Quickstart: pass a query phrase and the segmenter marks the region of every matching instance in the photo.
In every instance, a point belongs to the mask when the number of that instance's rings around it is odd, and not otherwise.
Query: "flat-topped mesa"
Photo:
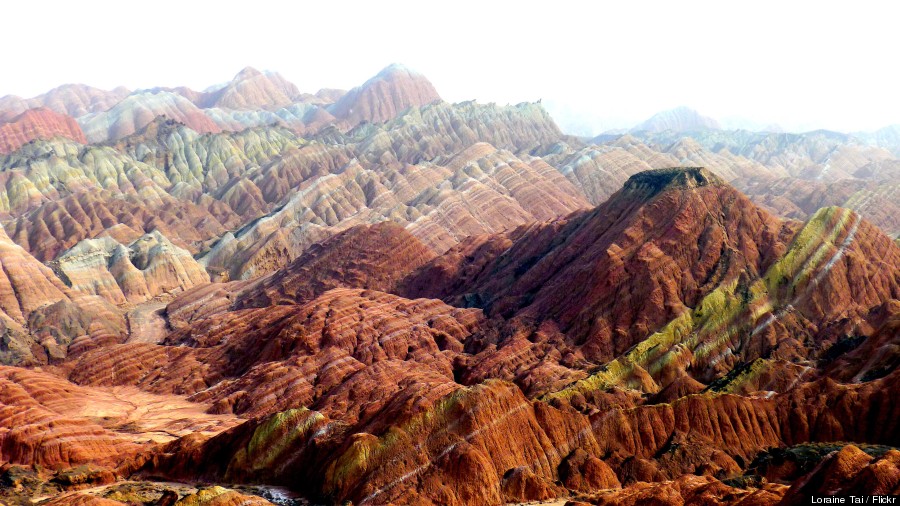
[[[672,167],[670,168],[656,169],[640,172],[631,176],[625,183],[623,187],[624,190],[649,190],[653,195],[672,188],[694,188],[706,186],[715,186],[726,185],[725,181],[705,167]]]

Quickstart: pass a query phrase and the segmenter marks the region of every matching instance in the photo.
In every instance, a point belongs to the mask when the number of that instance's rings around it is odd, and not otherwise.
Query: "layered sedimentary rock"
[[[652,168],[649,164],[620,147],[604,147],[590,146],[579,150],[554,163],[561,173],[584,192],[591,204],[598,205],[604,202],[613,194],[620,189],[623,183],[632,175]]]
[[[0,98],[0,115],[16,115],[34,108],[45,107],[62,114],[77,118],[86,114],[105,111],[109,109],[128,95],[130,91],[121,87],[108,91],[81,84],[65,84],[31,99],[24,99],[13,96],[7,96]]]
[[[797,219],[806,219],[822,207],[839,206],[852,209],[889,234],[895,236],[900,235],[900,208],[897,197],[900,193],[900,184],[888,181],[868,181],[860,179],[844,179],[828,183],[788,177],[776,179],[764,176],[736,179],[733,184],[757,203],[782,216]]]
[[[453,308],[435,300],[408,300],[380,292],[336,288],[303,305],[287,305],[218,314],[176,332],[167,338],[167,343],[189,345],[174,347],[124,345],[88,352],[70,376],[79,384],[102,385],[136,384],[160,393],[171,392],[195,394],[191,399],[214,403],[216,411],[246,414],[263,414],[298,406],[309,406],[345,417],[371,419],[398,392],[408,388],[407,395],[424,395],[428,387],[437,389],[427,397],[440,396],[454,386],[450,350],[461,351],[463,340],[480,324],[480,311]],[[370,394],[371,402],[352,406],[354,400]]]
[[[124,333],[124,320],[116,311],[99,299],[81,295],[65,286],[52,270],[38,261],[0,231],[0,263],[3,267],[3,275],[0,279],[0,322],[4,330],[0,363],[40,363],[64,358],[72,345],[87,347],[118,341]]]
[[[512,106],[499,106],[495,104],[481,104],[472,101],[455,104],[441,102],[408,110],[399,117],[380,125],[362,125],[345,134],[324,131],[320,137],[325,141],[357,144],[360,153],[367,161],[385,163],[398,162],[415,164],[424,161],[438,161],[479,142],[486,142],[498,148],[517,153],[544,153],[557,145],[563,135],[547,112],[538,103],[523,103]]]
[[[146,91],[132,94],[104,112],[92,113],[79,117],[78,120],[88,140],[92,142],[120,139],[142,129],[160,115],[180,122],[201,133],[222,131],[220,127],[200,109],[187,99],[180,95],[164,91]]]
[[[311,495],[370,504],[438,502],[446,504],[495,504],[511,500],[534,500],[563,493],[553,481],[571,474],[571,466],[603,454],[618,471],[618,480],[625,483],[671,479],[694,480],[712,489],[745,497],[755,494],[724,486],[711,476],[725,477],[740,474],[740,464],[763,448],[805,440],[865,437],[886,444],[896,444],[895,408],[890,401],[891,379],[846,388],[828,382],[812,385],[821,403],[835,403],[833,412],[797,401],[814,392],[805,391],[764,400],[710,395],[693,396],[668,404],[584,415],[525,399],[514,386],[494,381],[455,391],[433,403],[420,403],[422,411],[399,414],[395,404],[388,408],[395,425],[382,432],[363,424],[353,436],[341,430],[341,425],[323,413],[303,409],[287,411],[250,422],[200,444],[183,440],[172,444],[151,465],[155,472],[165,469],[174,476],[198,476],[208,479],[253,481],[264,475],[276,482],[290,483]],[[646,492],[647,485],[634,485],[612,495],[600,495],[611,505],[616,498],[637,497],[649,498],[666,489]],[[780,497],[785,487],[767,486],[758,494],[769,501]],[[685,498],[704,493],[694,486],[675,487]],[[316,475],[298,482],[291,477],[302,468]],[[279,451],[261,458],[260,443]],[[854,408],[876,417],[855,417]],[[617,486],[611,476],[603,484]],[[273,462],[289,462],[288,466],[276,467]]]
[[[361,225],[352,228],[310,248],[302,255],[282,269],[263,279],[252,288],[244,291],[237,298],[235,307],[259,307],[310,300],[332,288],[352,287],[389,292],[394,291],[398,282],[410,273],[433,258],[435,254],[399,224],[391,222],[382,222],[372,225]]]
[[[87,143],[86,139],[79,125],[72,117],[57,113],[49,109],[40,108],[28,110],[9,120],[0,120],[0,153],[8,153],[14,151],[23,145],[35,139],[47,139],[57,136],[65,137],[80,143]]]
[[[358,225],[313,246],[286,266],[266,276],[251,280],[206,285],[189,290],[177,297],[166,306],[167,322],[173,329],[182,329],[194,322],[215,314],[235,309],[306,302],[333,288],[354,287],[390,292],[396,290],[398,282],[435,256],[433,252],[401,226],[392,222],[382,222],[372,225]]]
[[[241,208],[243,217],[256,217],[266,203],[272,203],[284,197],[288,187],[283,188],[277,193],[260,190],[279,183],[280,169],[260,169],[276,162],[283,164],[293,161],[292,166],[314,163],[329,155],[320,155],[315,159],[308,161],[295,151],[306,143],[284,128],[255,128],[236,133],[226,133],[214,135],[202,135],[178,122],[158,118],[137,134],[121,140],[115,145],[118,149],[135,159],[153,166],[165,173],[175,195],[196,200],[196,195],[207,193]],[[296,185],[300,180],[293,179],[285,182],[285,186]]]
[[[62,469],[89,464],[114,470],[130,456],[157,443],[165,443],[187,434],[214,435],[237,424],[235,417],[226,415],[211,415],[204,413],[205,406],[174,396],[155,396],[132,388],[94,389],[77,386],[51,374],[5,366],[0,368],[0,440],[1,461],[28,465],[34,464],[55,469]]]
[[[745,489],[728,485],[710,476],[684,475],[675,480],[652,483],[642,482],[618,491],[603,492],[579,504],[614,506],[635,506],[658,503],[669,504],[734,504],[744,506],[764,506],[778,503],[785,492],[785,486],[777,484],[765,484],[757,488]]]
[[[746,492],[718,480],[742,475],[761,450],[813,441],[858,440],[897,445],[896,376],[889,353],[875,368],[889,371],[858,384],[841,384],[828,377],[828,352],[845,329],[867,333],[875,351],[890,346],[897,288],[896,244],[851,212],[832,208],[818,212],[806,225],[772,218],[703,168],[638,173],[605,208],[506,234],[480,238],[429,262],[397,290],[450,290],[449,299],[513,317],[504,322],[484,318],[478,309],[460,310],[433,300],[412,300],[372,291],[334,289],[298,306],[278,288],[283,306],[221,312],[188,320],[161,346],[127,344],[87,352],[72,369],[71,380],[88,385],[135,385],[160,393],[178,392],[212,405],[212,411],[262,416],[210,439],[182,438],[151,457],[145,470],[175,478],[280,483],[313,497],[367,504],[398,503],[490,504],[547,498],[578,490],[601,502],[675,494],[683,500],[720,492],[755,502],[779,499],[786,487],[773,485]],[[620,300],[609,303],[630,319],[624,329],[647,324],[644,334],[617,344],[618,333],[606,358],[564,308],[589,308],[603,292],[588,283],[625,270],[638,278],[613,293],[633,293],[647,303],[678,309],[657,327]],[[517,282],[550,258],[554,267],[527,298],[515,297]],[[593,257],[593,244],[611,239],[621,263]],[[531,312],[548,290],[564,290],[568,296],[540,313]],[[298,265],[320,256],[328,264],[329,244],[343,244],[338,236]],[[303,277],[324,281],[333,279],[327,270],[307,269]],[[677,264],[688,258],[707,269],[696,273]],[[618,483],[627,487],[621,492],[595,494]],[[806,344],[789,338],[797,332],[809,332]],[[682,298],[680,304],[665,304],[667,292]],[[492,296],[492,279],[507,292]],[[367,278],[338,276],[345,284]],[[290,286],[290,268],[278,279]],[[634,482],[670,480],[650,487]],[[671,272],[686,273],[673,282]],[[878,269],[868,259],[881,258]]]
[[[809,496],[852,495],[866,496],[873,495],[896,495],[900,490],[900,450],[891,450],[876,459],[869,455],[856,446],[849,445],[825,457],[815,469],[795,482],[787,492],[781,504],[790,505],[807,503]]]
[[[473,361],[462,377],[469,381],[498,376],[514,380],[533,395],[596,364],[604,367],[552,396],[580,396],[587,391],[625,386],[668,399],[700,391],[716,378],[762,357],[793,361],[816,356],[847,335],[872,335],[883,320],[887,302],[898,297],[900,252],[888,237],[851,211],[826,207],[804,225],[776,220],[706,171],[693,169],[648,172],[635,175],[620,193],[592,212],[498,236],[470,239],[424,267],[407,281],[403,294],[440,297],[459,305],[482,307],[489,313],[524,323],[527,331],[506,330],[506,346],[497,349],[491,340],[483,342],[484,353],[496,360]],[[780,391],[809,377],[810,366],[786,367],[778,360],[758,362],[740,379],[746,387],[733,382],[728,388]],[[556,367],[547,367],[546,359],[551,353],[563,356]]]
[[[0,215],[13,240],[0,239],[0,258],[8,285],[2,300],[2,360],[41,367],[0,370],[0,483],[18,485],[50,482],[46,496],[131,475],[208,482],[283,485],[316,501],[373,504],[495,504],[572,496],[591,503],[732,501],[760,505],[806,493],[889,484],[896,472],[890,447],[898,445],[897,387],[900,244],[865,220],[870,217],[892,234],[893,190],[900,164],[888,150],[890,131],[874,138],[829,133],[783,134],[694,130],[704,118],[659,118],[652,130],[586,142],[563,135],[540,105],[446,104],[422,77],[394,66],[354,91],[302,94],[278,75],[246,69],[227,84],[201,92],[179,87],[132,94],[65,87],[43,96],[72,97],[62,110],[79,119],[93,139],[117,139],[98,146],[59,137],[35,140],[0,158]],[[256,500],[222,488],[162,493],[140,499],[126,488],[94,489],[56,499],[78,501],[226,503]],[[0,119],[12,119],[31,101],[0,99]],[[838,441],[858,441],[864,456]],[[757,204],[790,218],[775,218]]]
[[[410,110],[400,119],[377,127],[366,127],[341,138],[342,146],[305,142],[283,128],[255,128],[236,134],[202,135],[171,120],[152,120],[139,132],[116,143],[114,149],[56,141],[40,142],[4,160],[7,212],[14,216],[36,207],[47,206],[41,213],[18,218],[12,227],[15,239],[49,260],[76,241],[101,235],[104,217],[134,211],[120,218],[136,233],[157,229],[193,252],[211,247],[213,236],[221,238],[203,261],[217,276],[224,272],[230,278],[252,277],[272,271],[299,255],[307,246],[356,224],[391,219],[407,223],[434,249],[446,249],[465,235],[497,231],[536,219],[553,218],[586,205],[578,189],[565,181],[554,168],[531,157],[521,159],[470,145],[486,138],[517,152],[551,144],[561,134],[543,110],[530,104],[504,108],[473,104],[438,104]],[[110,190],[93,205],[69,200],[64,210],[54,201],[97,189]],[[190,221],[191,227],[173,228],[172,211]],[[450,176],[455,170],[450,189],[429,187]],[[133,240],[131,231],[119,230],[113,235],[121,242]],[[312,216],[296,216],[296,205],[311,206]],[[239,229],[240,224],[274,210],[273,215]],[[134,203],[137,196],[144,206],[120,205],[119,196]],[[479,173],[461,166],[477,161]],[[156,220],[140,208],[160,215]],[[441,157],[441,165],[430,161]],[[89,222],[89,228],[75,220]]]
[[[270,272],[285,265],[310,245],[337,232],[358,224],[389,220],[402,224],[434,251],[443,251],[468,235],[497,232],[531,221],[549,219],[588,206],[577,190],[557,171],[540,160],[525,161],[487,144],[476,144],[441,165],[431,164],[387,166],[371,170],[354,159],[334,173],[311,177],[302,183],[298,192],[276,211],[233,234],[226,235],[200,260],[212,274],[225,273],[228,279],[246,279]]]
[[[340,98],[328,111],[346,125],[353,126],[363,122],[380,123],[393,119],[407,108],[423,106],[441,99],[434,87],[423,75],[399,65],[391,65],[361,86],[351,90]]]
[[[708,150],[718,153],[724,150],[733,155],[739,156],[758,162],[781,176],[788,175],[805,179],[828,182],[855,177],[874,178],[886,168],[891,169],[896,158],[890,151],[866,143],[850,135],[827,131],[817,131],[799,134],[763,132],[705,130],[686,133],[673,131],[657,132],[632,132],[653,149],[661,151],[689,135],[692,140]]]
[[[161,232],[155,231],[144,235],[129,243],[123,244],[110,237],[83,240],[59,256],[52,264],[62,279],[73,289],[83,293],[98,295],[114,304],[139,303],[163,294],[181,291],[210,280],[205,271],[194,259],[189,252],[174,245]]]
[[[705,169],[647,171],[632,177],[617,195],[591,212],[576,214],[564,220],[520,228],[504,236],[468,241],[424,270],[412,284],[411,296],[429,293],[442,297],[473,294],[494,313],[510,315],[520,313],[531,318],[552,318],[589,353],[605,361],[633,346],[635,338],[670,320],[724,280],[737,277],[741,272],[760,273],[786,250],[795,228],[770,216]],[[465,261],[474,249],[497,257]],[[478,273],[474,279],[467,279],[461,268]],[[642,301],[626,312],[627,300]],[[668,274],[673,271],[686,273],[675,280]],[[486,241],[499,243],[499,248],[482,244]],[[618,306],[615,312],[603,308]],[[704,209],[717,209],[713,214]]]
[[[148,205],[161,204],[161,196],[169,183],[163,171],[135,160],[110,147],[86,146],[61,138],[46,141],[36,141],[7,156],[0,156],[0,214],[17,216],[52,200],[93,189],[108,189],[118,193],[130,193],[139,195]]]
[[[630,135],[604,140],[602,145],[582,148],[581,153],[571,153],[571,148],[545,157],[586,193],[593,203],[599,204],[610,195],[611,182],[624,183],[617,164],[626,159],[619,153],[614,160],[609,158],[619,147],[653,168],[687,164],[704,166],[749,195],[756,203],[781,216],[805,220],[821,207],[836,205],[853,209],[892,235],[898,234],[894,216],[899,162],[884,151],[870,146],[859,145],[857,141],[839,134],[812,133],[800,135],[790,134],[758,134],[747,132],[692,133],[688,134],[662,134],[642,140]],[[631,170],[638,168],[633,164],[624,166]]]
[[[93,190],[46,202],[31,213],[24,214],[5,224],[12,239],[41,261],[47,262],[56,258],[59,254],[83,240],[101,237],[110,237],[121,243],[129,243],[146,233],[157,230],[167,237],[175,238],[177,245],[196,253],[208,242],[226,232],[226,226],[235,226],[239,218],[226,207],[210,206],[212,210],[189,201],[160,194],[160,202],[155,205],[132,193],[119,195],[109,190]]]
[[[292,104],[298,97],[300,93],[296,86],[286,80],[277,73],[269,72],[261,72],[251,67],[247,67],[240,71],[231,81],[212,91],[203,94],[194,101],[200,108],[210,108],[215,107],[242,110],[267,109],[278,109]]]

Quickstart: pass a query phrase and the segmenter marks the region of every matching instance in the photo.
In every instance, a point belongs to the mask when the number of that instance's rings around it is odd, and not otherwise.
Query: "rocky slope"
[[[868,181],[861,179],[844,179],[829,183],[788,177],[782,178],[774,178],[763,176],[736,179],[733,183],[756,202],[779,215],[796,219],[806,219],[822,207],[839,206],[854,210],[892,236],[900,235],[900,210],[897,197],[900,193],[900,186],[897,182],[883,181]]]
[[[392,222],[383,222],[372,225],[358,225],[313,246],[285,267],[265,276],[252,280],[204,285],[181,294],[166,306],[168,324],[175,329],[186,329],[191,323],[219,313],[235,309],[307,302],[334,288],[357,287],[382,291],[393,291],[399,281],[434,257],[434,253],[400,225]]]
[[[295,85],[276,73],[268,72],[261,72],[251,67],[247,67],[240,71],[231,81],[212,91],[204,93],[193,101],[200,107],[204,109],[216,107],[237,110],[276,109],[288,106],[299,98],[300,92]]]
[[[397,283],[413,271],[433,258],[435,254],[399,224],[388,221],[370,225],[359,225],[339,234],[320,244],[315,244],[302,255],[283,268],[255,283],[253,288],[242,292],[236,300],[236,308],[265,307],[272,305],[310,300],[332,288],[347,286],[390,292],[395,290]]]
[[[77,142],[86,143],[86,139],[84,134],[76,121],[71,117],[57,113],[49,109],[39,108],[29,110],[6,121],[0,121],[0,153],[8,153],[14,151],[23,145],[35,139],[47,139],[57,136],[65,137]]]
[[[164,294],[181,291],[209,281],[208,275],[187,251],[174,245],[160,232],[156,231],[144,235],[127,244],[123,244],[110,237],[95,239],[85,239],[59,256],[52,264],[59,276],[74,290],[100,296],[114,304],[139,303]]]
[[[529,155],[519,158],[513,154],[548,145],[560,135],[546,113],[533,106],[500,107],[473,104],[438,104],[408,111],[402,118],[378,127],[365,127],[335,139],[308,142],[280,127],[254,128],[235,134],[202,135],[172,120],[156,119],[111,147],[85,146],[59,139],[31,144],[1,160],[7,191],[3,199],[13,237],[47,262],[78,241],[108,234],[124,243],[156,228],[193,253],[205,251],[202,262],[215,277],[243,278],[266,274],[292,260],[311,244],[356,224],[391,219],[404,224],[431,247],[442,251],[467,235],[498,231],[530,221],[556,217],[588,205],[577,188],[566,181],[553,167]],[[495,141],[510,152],[477,143],[482,139]]]
[[[586,141],[564,135],[538,103],[507,106],[442,102],[424,77],[394,65],[355,90],[303,94],[279,75],[246,69],[229,82],[202,92],[181,88],[107,92],[67,86],[31,100],[0,98],[3,122],[37,105],[76,116],[88,139],[37,138],[0,157],[0,219],[10,236],[0,236],[1,361],[19,365],[0,369],[0,502],[55,495],[55,502],[255,503],[252,491],[147,482],[146,478],[284,487],[317,502],[367,504],[496,504],[568,497],[594,504],[793,501],[798,494],[894,484],[897,439],[898,321],[900,314],[900,244],[893,238],[893,193],[900,165],[884,139],[830,133],[780,134],[698,129],[704,119],[678,113],[641,132]]]
[[[50,268],[42,264],[13,242],[0,229],[0,264],[4,268],[0,280],[0,324],[3,328],[2,347],[0,351],[0,364],[36,364],[63,359],[71,351],[117,342],[124,334],[124,319],[114,309],[100,299],[84,295],[67,287]]]
[[[0,116],[17,115],[34,108],[45,107],[62,114],[77,118],[87,114],[106,111],[129,95],[130,91],[122,87],[108,91],[81,84],[65,84],[31,99],[23,99],[19,97],[8,95],[0,98]]]
[[[275,211],[235,233],[224,236],[201,260],[211,274],[225,273],[228,279],[246,279],[270,272],[285,265],[310,245],[336,232],[357,224],[389,220],[400,223],[433,250],[442,252],[467,235],[497,232],[527,222],[552,218],[586,206],[578,191],[553,168],[540,160],[525,161],[487,144],[476,144],[440,165],[429,163],[414,165],[400,164],[370,168],[355,160],[327,175],[314,175],[301,183],[300,190]]]
[[[423,106],[441,100],[433,86],[424,76],[401,65],[394,64],[385,68],[361,86],[351,90],[330,107],[328,111],[344,124],[352,127],[362,122],[381,123],[399,116],[406,108]]]
[[[78,119],[88,139],[92,142],[101,142],[109,139],[116,140],[132,134],[142,129],[160,115],[180,122],[201,133],[222,131],[220,127],[202,111],[187,99],[179,95],[164,91],[145,91],[131,94],[107,111],[85,115]]]
[[[759,163],[773,170],[782,171],[782,175],[827,182],[854,177],[860,170],[872,173],[865,178],[877,178],[877,174],[886,168],[890,170],[896,158],[888,150],[867,144],[863,141],[850,135],[822,130],[804,133],[785,133],[709,130],[687,133],[673,131],[657,132],[633,132],[632,134],[655,149],[671,145],[689,135],[692,140],[707,149],[716,152],[725,150],[733,155],[741,156]]]
[[[168,237],[176,238],[178,246],[196,253],[210,241],[224,234],[229,226],[236,226],[239,217],[225,206],[210,205],[211,209],[161,193],[158,202],[150,202],[133,193],[117,194],[113,191],[98,189],[67,196],[61,199],[48,201],[32,211],[5,223],[12,239],[25,248],[39,260],[49,262],[82,240],[103,237],[110,237],[122,243],[129,243],[146,233],[157,231]]]
[[[789,489],[770,473],[771,484],[750,488],[725,478],[757,479],[753,461],[771,449],[815,442],[860,441],[896,447],[897,441],[895,324],[900,281],[900,250],[894,242],[850,211],[826,207],[804,224],[772,217],[704,168],[639,172],[605,205],[561,219],[471,239],[436,258],[397,225],[357,227],[322,244],[262,281],[196,287],[181,296],[166,310],[175,330],[161,345],[129,343],[88,350],[61,371],[84,388],[136,387],[159,395],[188,395],[215,413],[233,413],[251,419],[213,437],[184,437],[141,454],[141,472],[173,479],[282,484],[317,500],[376,504],[391,503],[494,504],[576,495],[603,504],[676,494],[682,499],[721,494],[764,503],[780,499]],[[370,289],[394,290],[412,296],[440,296],[464,309],[433,299],[406,298]],[[867,337],[846,343],[848,333]]]
[[[624,183],[624,174],[619,173],[616,163],[626,163],[626,171],[639,170],[633,161],[628,162],[617,148],[623,149],[650,167],[660,168],[678,165],[697,165],[706,167],[776,214],[794,219],[806,219],[822,206],[835,205],[852,208],[893,236],[898,225],[893,221],[893,198],[900,175],[900,163],[895,156],[884,149],[870,145],[860,138],[833,132],[819,131],[802,134],[760,133],[741,131],[706,130],[687,132],[641,132],[603,139],[600,146],[589,146],[578,152],[569,147],[544,158],[565,173],[570,180],[584,190],[592,203],[601,204],[610,194],[611,182]]]

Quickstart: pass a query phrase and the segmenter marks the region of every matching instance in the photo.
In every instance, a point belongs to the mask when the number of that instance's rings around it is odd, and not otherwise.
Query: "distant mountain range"
[[[900,128],[858,133],[733,130],[686,107],[660,113],[631,129],[590,138],[565,134],[539,102],[510,105],[444,102],[425,76],[393,64],[352,90],[305,93],[276,73],[244,68],[229,82],[206,89],[103,90],[70,84],[31,99],[3,96],[0,106],[0,504],[306,504],[502,504],[561,499],[590,504],[796,504],[809,494],[900,493],[900,140]]]

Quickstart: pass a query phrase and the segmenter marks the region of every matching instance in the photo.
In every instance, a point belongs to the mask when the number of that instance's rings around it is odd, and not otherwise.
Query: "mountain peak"
[[[389,77],[398,74],[407,74],[413,76],[417,76],[422,77],[422,74],[419,73],[400,63],[392,63],[380,71],[375,77]]]
[[[362,85],[348,92],[328,110],[350,126],[366,121],[376,123],[384,122],[394,118],[407,108],[426,105],[441,99],[431,82],[423,75],[411,70],[400,64],[395,63],[386,67]]]
[[[680,106],[669,110],[663,111],[656,114],[630,131],[636,132],[641,131],[660,132],[668,130],[677,131],[714,130],[721,129],[719,122],[713,118],[702,115],[697,111],[685,106]]]
[[[648,189],[655,194],[671,188],[694,188],[713,185],[722,185],[726,183],[719,177],[704,167],[674,167],[668,168],[648,170],[632,175],[626,182],[623,188],[634,190],[644,190]]]
[[[243,68],[239,73],[235,75],[233,81],[239,81],[263,75],[262,72],[250,66],[246,66],[248,67]]]

